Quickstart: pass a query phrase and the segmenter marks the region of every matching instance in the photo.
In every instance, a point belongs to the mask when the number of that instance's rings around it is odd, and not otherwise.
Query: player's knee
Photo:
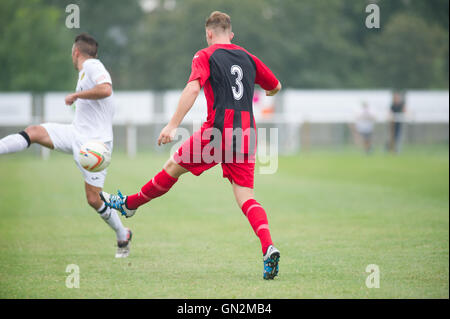
[[[235,184],[233,184],[233,188],[236,201],[237,205],[241,208],[242,208],[243,204],[249,200],[254,198],[254,194],[253,189],[244,187],[241,187]]]
[[[40,128],[42,128],[38,125],[29,125],[24,131],[28,136],[31,144],[37,141],[39,137]]]
[[[177,178],[179,177],[187,171],[173,160],[171,157],[164,165],[163,168],[169,175],[175,178]]]
[[[87,201],[89,205],[95,209],[97,209],[100,205],[101,207],[101,200],[99,194],[98,194],[94,192],[90,192],[86,194]]]
[[[243,208],[241,207],[245,204],[244,203],[251,199],[255,199],[254,198],[253,196],[244,196],[246,197],[242,197],[236,198],[236,201],[239,208]]]

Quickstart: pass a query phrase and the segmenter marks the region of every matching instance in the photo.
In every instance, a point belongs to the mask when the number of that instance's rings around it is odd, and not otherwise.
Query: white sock
[[[116,237],[118,241],[125,241],[127,238],[127,231],[124,227],[120,219],[115,210],[112,209],[108,207],[103,203],[102,205],[97,211],[105,222],[116,232]]]
[[[24,150],[29,146],[27,140],[20,134],[14,134],[6,136],[2,139],[0,139],[0,154],[4,154],[18,152]]]

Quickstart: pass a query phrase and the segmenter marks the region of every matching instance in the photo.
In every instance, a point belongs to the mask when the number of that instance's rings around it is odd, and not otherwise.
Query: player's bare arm
[[[201,89],[200,84],[198,80],[195,80],[188,83],[184,89],[182,93],[179,101],[178,106],[174,114],[169,122],[162,130],[159,136],[158,141],[158,145],[170,143],[173,139],[176,130],[186,115],[192,107],[196,99],[199,94]]]
[[[275,89],[268,91],[266,91],[266,96],[273,96],[277,94],[282,88],[281,82],[278,82],[278,83]]]
[[[71,94],[67,95],[65,99],[65,104],[67,105],[71,105],[78,99],[88,99],[92,100],[101,99],[111,96],[112,92],[112,85],[109,83],[102,83],[97,85],[93,88],[88,90],[76,92]]]

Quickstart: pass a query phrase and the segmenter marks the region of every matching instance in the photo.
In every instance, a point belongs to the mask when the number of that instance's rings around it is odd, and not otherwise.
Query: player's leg
[[[252,188],[240,186],[234,182],[232,185],[234,195],[238,205],[248,220],[256,235],[260,241],[263,254],[267,252],[268,247],[273,244],[270,233],[269,228],[267,215],[265,211],[261,205],[254,199],[254,192]]]
[[[259,202],[255,201],[253,188],[254,186],[254,171],[255,163],[251,160],[244,163],[222,163],[223,177],[228,178],[232,185],[234,195],[237,203],[248,220],[254,232],[260,241],[263,254],[263,267],[264,265],[263,276],[264,279],[272,279],[278,275],[280,254],[279,250],[275,248],[272,241],[266,212]]]
[[[153,177],[149,182],[144,185],[138,193],[128,196],[126,202],[126,206],[130,209],[137,209],[137,208],[153,199],[161,196],[168,192],[171,188],[177,181],[180,176],[189,171],[176,163],[174,159],[171,156],[164,165],[162,170]]]
[[[389,137],[388,150],[392,152],[394,151],[395,147],[395,125],[396,127],[395,121],[391,121],[389,124],[389,129],[390,127],[389,134],[390,132]]]
[[[394,151],[397,153],[399,153],[400,149],[401,137],[402,126],[402,122],[398,121],[396,122],[395,123],[394,142]]]
[[[147,183],[142,187],[140,191],[132,195],[124,196],[119,191],[119,195],[112,195],[102,191],[100,194],[101,199],[110,207],[118,210],[127,217],[133,216],[138,208],[151,200],[161,196],[168,192],[177,181],[180,176],[189,171],[180,165],[171,157],[164,165],[162,170],[158,173]]]
[[[364,148],[365,153],[368,154],[371,152],[372,148],[372,141],[371,143],[372,134],[371,132],[367,132],[363,134],[363,138]]]
[[[44,126],[38,125],[31,125],[33,126],[28,126],[25,130],[25,131],[28,135],[30,138],[31,143],[37,143],[45,147],[52,149],[54,149],[54,145],[50,136],[47,130]]]
[[[174,157],[170,157],[166,162],[163,167],[163,168],[170,176],[174,178],[178,178],[182,175],[188,172],[188,170],[177,163],[173,158]]]
[[[157,174],[135,194],[127,196],[123,196],[119,190],[118,195],[112,195],[105,192],[101,192],[100,196],[107,205],[118,210],[127,217],[133,216],[138,208],[151,200],[161,196],[168,192],[177,181],[179,177],[188,171],[197,176],[204,172],[218,163],[203,163],[201,157],[199,164],[193,158],[194,143],[199,142],[200,144],[200,155],[202,148],[208,143],[200,143],[200,136],[202,135],[202,130],[197,131],[186,141],[182,145],[174,155],[170,157],[164,165],[162,170]]]
[[[116,254],[116,258],[128,257],[129,253],[129,243],[131,239],[131,231],[125,228],[122,223],[116,211],[106,206],[100,198],[99,194],[103,188],[91,185],[85,182],[85,190],[86,198],[88,203],[99,215],[115,232],[118,245],[118,249]]]
[[[54,147],[53,143],[47,131],[43,126],[39,125],[28,126],[25,130],[16,134],[12,134],[0,139],[0,154],[14,153],[22,151],[26,149],[33,143],[37,143],[48,148],[53,149]]]
[[[78,156],[81,145],[86,142],[86,138],[79,135],[72,125],[44,124],[44,125],[48,130],[50,135],[55,143],[55,149],[60,150],[64,150],[69,149],[78,168],[82,174],[84,179],[85,191],[86,199],[88,203],[99,215],[114,232],[115,232],[118,246],[116,257],[127,257],[129,252],[129,243],[131,239],[131,232],[123,226],[121,221],[116,211],[106,206],[100,198],[99,194],[103,187],[107,175],[107,171],[93,172],[88,171],[82,167],[78,160]],[[111,151],[112,149],[112,142],[104,142]]]
[[[273,244],[272,241],[269,229],[267,215],[263,208],[254,198],[254,163],[222,163],[223,177],[228,178],[232,186],[233,191],[237,204],[247,218],[255,233],[260,240],[263,254],[267,252],[268,247]]]
[[[99,213],[100,217],[116,232],[116,236],[118,241],[127,241],[127,231],[124,227],[116,212],[105,205],[100,198],[99,194],[103,188],[91,185],[85,182],[85,188],[86,198],[89,205]]]
[[[273,278],[278,275],[280,254],[279,250],[274,247],[271,237],[266,213],[262,206],[254,199],[254,195],[253,188],[241,186],[233,182],[232,185],[234,194],[238,205],[248,220],[253,230],[260,241],[263,253],[263,264],[264,268],[263,273],[263,278],[268,280]]]

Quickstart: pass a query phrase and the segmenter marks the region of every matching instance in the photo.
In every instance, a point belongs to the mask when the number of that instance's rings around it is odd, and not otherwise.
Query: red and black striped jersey
[[[254,85],[258,84],[265,90],[274,90],[279,82],[270,69],[259,59],[240,46],[232,44],[215,44],[196,53],[192,61],[192,68],[189,81],[199,80],[201,87],[203,87],[208,109],[207,120],[202,127],[214,127],[222,131],[224,127],[242,128],[244,130],[249,127],[255,128],[253,113],[253,105]]]

